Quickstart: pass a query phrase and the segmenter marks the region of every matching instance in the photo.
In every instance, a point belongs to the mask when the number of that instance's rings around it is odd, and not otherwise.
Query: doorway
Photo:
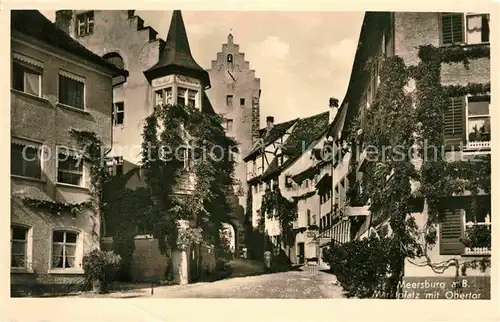
[[[305,262],[305,244],[304,242],[300,242],[299,244],[298,242],[298,263],[300,264],[304,264]]]

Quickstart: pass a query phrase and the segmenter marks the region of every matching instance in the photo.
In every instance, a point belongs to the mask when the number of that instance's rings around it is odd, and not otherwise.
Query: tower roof
[[[208,72],[199,65],[192,56],[185,27],[183,20],[182,15],[180,10],[174,10],[173,13],[166,41],[160,49],[159,60],[155,65],[144,72],[145,76],[150,80],[153,78],[175,73],[197,78],[202,82],[203,86],[210,87],[210,81]]]

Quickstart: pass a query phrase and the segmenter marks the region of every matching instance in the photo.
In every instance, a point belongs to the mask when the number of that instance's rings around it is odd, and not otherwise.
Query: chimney
[[[329,115],[329,123],[331,123],[333,122],[338,111],[339,105],[339,100],[333,97],[332,96],[329,100],[329,108],[330,106]]]
[[[274,123],[274,117],[272,116],[267,116],[266,121],[266,127],[268,130],[272,128]]]
[[[72,10],[57,10],[55,14],[55,25],[64,31],[71,36],[73,36],[71,32],[74,25],[73,22],[74,19]]]

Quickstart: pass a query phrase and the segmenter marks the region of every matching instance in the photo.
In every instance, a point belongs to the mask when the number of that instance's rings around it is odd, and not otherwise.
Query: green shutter
[[[463,253],[464,247],[460,240],[463,234],[463,224],[462,215],[460,210],[456,210],[450,211],[449,210],[445,212],[444,220],[440,224],[439,236],[440,244],[440,255],[460,255]]]
[[[446,147],[459,147],[461,143],[466,144],[465,137],[465,97],[457,97],[455,98],[450,98],[448,106],[445,108],[443,118],[443,129],[445,144]]]

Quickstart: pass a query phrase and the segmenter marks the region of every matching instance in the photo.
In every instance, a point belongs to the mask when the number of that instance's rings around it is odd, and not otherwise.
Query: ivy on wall
[[[71,213],[74,217],[82,213],[84,209],[88,208],[90,206],[90,202],[85,202],[74,204],[63,202],[54,201],[48,200],[42,200],[34,198],[23,198],[23,202],[30,207],[43,210],[55,215],[61,215],[67,213]]]
[[[219,231],[231,210],[229,198],[234,183],[233,179],[234,161],[230,151],[237,143],[226,135],[221,125],[223,119],[217,115],[206,114],[192,107],[177,105],[163,105],[154,107],[154,112],[147,118],[143,131],[142,162],[146,181],[154,207],[147,220],[155,238],[159,240],[160,251],[163,253],[179,247],[178,220],[186,220],[192,223],[194,227],[186,228],[194,238],[180,238],[184,240],[198,240],[198,229],[199,227],[204,241],[218,245],[220,236]],[[191,193],[179,193],[178,188],[186,185],[186,179],[191,175],[196,179]],[[181,147],[187,148],[189,161],[188,167],[179,158],[178,152]]]
[[[449,102],[450,97],[472,94],[487,93],[490,89],[490,84],[469,84],[465,86],[441,86],[441,63],[462,62],[468,67],[469,60],[489,56],[489,46],[477,46],[465,48],[455,47],[444,49],[428,45],[420,47],[419,53],[420,63],[411,70],[416,82],[417,94],[417,120],[421,125],[418,130],[419,142],[419,156],[432,155],[430,149],[434,146],[440,147],[444,146],[443,119],[443,113]],[[437,160],[424,158],[420,175],[420,192],[427,200],[429,217],[426,225],[425,240],[427,244],[425,250],[436,243],[437,232],[434,225],[442,221],[443,213],[442,198],[456,194],[463,194],[468,191],[472,194],[472,206],[470,210],[475,211],[475,196],[482,190],[488,193],[491,191],[491,160],[490,155],[476,157],[472,160],[461,160],[450,162],[446,161],[446,156],[442,153]],[[434,264],[427,255],[427,263],[434,271],[441,272],[450,266],[454,266],[458,275],[460,264],[463,275],[467,268],[477,266],[485,269],[489,264],[489,259],[472,260],[461,263],[456,258],[444,263]],[[425,150],[424,142],[426,142],[429,150]],[[480,266],[475,264],[481,262]]]
[[[390,285],[388,292],[393,296],[397,293],[397,284],[402,278],[405,258],[426,258],[424,266],[429,266],[436,272],[441,272],[454,265],[458,274],[460,264],[463,275],[468,267],[479,267],[485,269],[489,264],[487,259],[465,261],[461,263],[456,258],[443,263],[433,263],[427,254],[427,250],[436,243],[437,233],[435,225],[441,221],[443,216],[443,197],[470,191],[473,195],[482,190],[490,192],[490,156],[478,157],[471,161],[447,161],[443,149],[436,158],[425,158],[435,154],[434,148],[444,146],[443,119],[443,111],[448,105],[450,96],[484,93],[490,90],[490,84],[479,84],[471,83],[465,86],[441,86],[441,63],[462,62],[468,67],[469,60],[489,56],[489,47],[476,47],[470,50],[462,48],[436,48],[432,46],[422,46],[419,51],[420,63],[416,66],[407,68],[402,59],[396,56],[380,58],[379,63],[383,64],[380,72],[381,82],[372,106],[358,114],[348,140],[354,143],[376,147],[379,152],[376,161],[368,162],[363,173],[363,197],[370,200],[370,210],[372,214],[388,218],[393,234],[385,241],[394,246],[388,246],[393,252],[390,257],[391,277],[388,281]],[[428,204],[428,220],[425,225],[424,244],[420,242],[420,232],[411,213],[410,203],[418,196],[423,196]],[[410,77],[415,79],[416,91],[413,97],[404,90]],[[418,172],[411,161],[415,152],[424,160]],[[357,182],[349,179],[351,194],[355,195]],[[412,193],[411,182],[420,182],[419,192]],[[395,147],[404,153],[410,152],[410,158],[398,154]],[[386,147],[393,147],[388,152]]]
[[[92,209],[92,218],[94,222],[92,232],[97,239],[100,235],[98,227],[102,220],[102,211],[104,206],[104,202],[102,197],[103,187],[108,178],[104,163],[102,157],[102,142],[96,133],[89,131],[84,131],[71,128],[70,133],[76,140],[82,150],[82,159],[90,164],[90,196],[89,200],[80,203],[74,204],[61,201],[51,201],[28,198],[24,198],[22,201],[32,208],[42,209],[51,213],[58,215],[66,213],[70,213],[75,216],[83,212],[86,207]]]
[[[264,196],[262,197],[261,212],[261,217],[265,222],[266,214],[268,219],[277,218],[280,224],[282,240],[285,246],[292,246],[295,241],[295,237],[296,233],[293,228],[293,222],[298,218],[297,201],[291,201],[282,195],[278,183],[275,182],[274,187],[271,189],[270,185],[267,186]]]

